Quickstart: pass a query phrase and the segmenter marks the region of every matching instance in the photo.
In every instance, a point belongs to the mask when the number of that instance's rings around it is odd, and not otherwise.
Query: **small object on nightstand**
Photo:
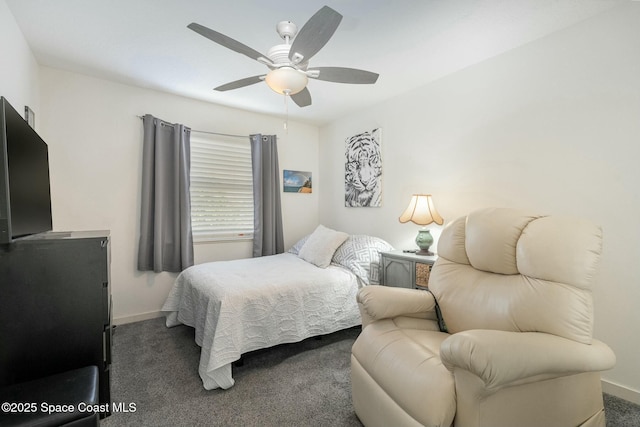
[[[414,249],[405,249],[404,248],[403,253],[415,253],[418,251]]]

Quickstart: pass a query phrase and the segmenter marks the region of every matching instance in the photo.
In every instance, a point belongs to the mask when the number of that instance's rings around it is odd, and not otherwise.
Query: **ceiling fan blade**
[[[312,101],[311,100],[311,96],[309,90],[305,87],[303,90],[295,94],[291,95],[290,96],[293,101],[300,107],[305,107],[311,105]]]
[[[215,31],[196,23],[190,23],[187,27],[201,35],[229,49],[247,56],[252,59],[257,60],[271,64],[274,64],[267,56],[233,39],[225,35]]]
[[[226,91],[240,88],[254,84],[258,83],[264,80],[265,75],[260,75],[258,76],[254,76],[242,79],[225,84],[214,88],[214,90],[219,91]]]
[[[289,59],[295,64],[308,61],[313,56],[326,44],[335,32],[341,21],[342,15],[325,5],[311,17],[303,26],[299,31],[292,44],[289,55]]]
[[[309,77],[325,81],[341,83],[356,84],[374,84],[377,80],[379,76],[377,73],[352,68],[334,67],[315,67],[312,69],[307,70]],[[317,77],[316,72],[318,72]]]

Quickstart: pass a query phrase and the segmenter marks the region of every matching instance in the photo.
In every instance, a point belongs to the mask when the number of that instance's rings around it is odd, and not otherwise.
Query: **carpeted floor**
[[[135,403],[136,412],[114,414],[102,421],[103,426],[313,426],[361,426],[352,409],[350,396],[349,359],[351,345],[359,332],[359,328],[350,329],[326,336],[320,340],[312,338],[299,343],[253,352],[244,356],[244,365],[232,368],[236,384],[228,390],[204,390],[198,371],[200,348],[195,344],[193,329],[183,326],[168,329],[164,325],[164,319],[155,319],[117,327],[114,334],[112,376],[112,401],[126,404]]]
[[[611,395],[604,394],[604,403],[607,423],[607,427],[640,427],[640,405],[635,404]]]
[[[164,326],[164,319],[154,319],[120,326],[114,331],[112,377],[112,400],[130,411],[115,413],[103,420],[101,425],[106,427],[127,426],[348,426],[362,427],[353,410],[350,394],[350,349],[359,332],[359,327],[337,332],[319,339],[312,338],[299,343],[283,345],[250,353],[244,357],[244,365],[232,368],[236,384],[228,390],[204,390],[197,371],[200,351],[194,340],[193,328],[182,326],[169,329]],[[625,427],[640,426],[640,406],[605,394],[605,405],[607,413],[607,427]]]

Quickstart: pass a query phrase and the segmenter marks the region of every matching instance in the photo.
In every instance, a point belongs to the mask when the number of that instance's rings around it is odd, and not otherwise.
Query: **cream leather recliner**
[[[597,272],[601,250],[601,229],[588,222],[572,218],[531,215],[511,209],[487,209],[474,212],[451,223],[444,229],[438,243],[438,257],[429,280],[429,291],[370,285],[360,290],[358,297],[364,327],[352,348],[352,397],[356,413],[365,426],[428,426],[499,427],[606,426],[599,372],[614,367],[616,357],[608,346],[593,338],[593,303],[591,287]],[[438,322],[438,305],[444,322]]]

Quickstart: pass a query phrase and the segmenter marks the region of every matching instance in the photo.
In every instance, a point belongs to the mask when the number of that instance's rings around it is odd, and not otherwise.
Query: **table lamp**
[[[429,194],[413,194],[408,206],[399,218],[400,223],[405,223],[410,221],[416,224],[424,226],[419,231],[415,241],[420,250],[415,253],[418,255],[426,255],[431,256],[435,254],[429,251],[429,247],[433,244],[433,238],[429,231],[425,226],[432,223],[442,225],[444,221],[434,207],[432,196]]]

